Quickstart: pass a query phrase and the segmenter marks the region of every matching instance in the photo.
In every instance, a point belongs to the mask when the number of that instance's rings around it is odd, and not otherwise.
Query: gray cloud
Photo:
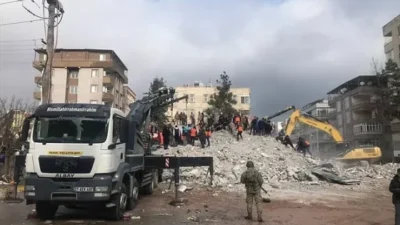
[[[359,74],[366,74],[371,71],[370,64],[372,57],[384,62],[382,26],[399,13],[400,1],[396,0],[377,1],[373,0],[308,0],[264,1],[258,0],[240,1],[236,0],[210,1],[172,1],[84,0],[62,0],[67,13],[59,27],[58,47],[69,48],[101,48],[114,49],[129,68],[130,85],[139,95],[147,90],[150,80],[155,76],[162,76],[167,80],[169,85],[179,85],[199,80],[205,82],[214,81],[224,69],[231,77],[235,86],[249,86],[252,90],[253,114],[266,115],[289,105],[301,106],[306,103],[324,97],[325,93],[339,84]],[[30,98],[35,87],[33,77],[38,73],[30,67],[33,56],[32,51],[6,51],[6,49],[27,48],[30,47],[5,47],[4,43],[0,43],[0,96],[16,95],[22,98]],[[44,37],[43,24],[40,22],[21,25],[7,26],[0,26],[0,40],[40,38]],[[18,3],[0,7],[0,23],[34,19]],[[40,15],[41,10],[26,1],[29,8]]]

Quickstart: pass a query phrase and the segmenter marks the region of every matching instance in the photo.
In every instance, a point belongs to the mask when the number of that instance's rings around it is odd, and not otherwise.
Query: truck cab
[[[127,120],[126,115],[120,110],[103,105],[91,104],[45,104],[39,106],[31,116],[25,120],[21,138],[26,141],[26,158],[25,198],[28,204],[36,204],[37,213],[39,218],[44,220],[52,218],[61,204],[68,207],[83,206],[101,206],[107,208],[109,217],[114,220],[121,220],[125,210],[133,209],[138,198],[139,188],[143,189],[146,193],[151,194],[157,183],[157,169],[144,169],[144,150],[145,140]]]

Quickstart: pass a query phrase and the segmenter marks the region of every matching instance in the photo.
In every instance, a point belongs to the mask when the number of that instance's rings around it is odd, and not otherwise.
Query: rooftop
[[[324,98],[320,99],[319,99],[307,104],[302,107],[302,109],[305,109],[314,105],[318,103],[320,103],[324,101]]]
[[[119,57],[115,52],[116,51],[105,49],[70,49],[59,48],[55,49],[55,52],[72,52],[81,51],[92,52],[105,53],[109,53],[119,61],[123,67],[124,70],[128,70],[128,69]],[[46,49],[41,48],[39,49],[35,49],[35,52],[40,53],[46,53]]]
[[[362,86],[361,83],[362,82],[363,82],[365,86],[377,86],[378,84],[378,79],[376,75],[360,75],[338,86],[332,90],[327,93],[328,95],[333,94],[340,94],[342,89],[346,88],[347,90],[348,91],[356,88]]]

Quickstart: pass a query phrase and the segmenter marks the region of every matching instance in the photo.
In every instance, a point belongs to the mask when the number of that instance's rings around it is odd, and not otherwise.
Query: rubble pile
[[[195,146],[187,145],[186,146],[170,147],[168,150],[160,149],[153,153],[157,154],[183,156],[213,156],[214,160],[214,185],[228,191],[236,191],[244,189],[240,182],[240,175],[245,171],[247,160],[252,160],[257,168],[262,174],[265,181],[271,188],[284,188],[289,187],[293,184],[305,183],[306,185],[314,184],[318,185],[326,181],[333,183],[346,184],[358,184],[362,181],[370,179],[377,179],[381,178],[390,179],[393,175],[398,167],[396,164],[375,165],[370,165],[365,161],[359,166],[347,168],[345,164],[338,162],[322,162],[318,159],[314,159],[308,156],[306,157],[288,148],[277,142],[271,137],[252,136],[247,134],[243,135],[243,140],[237,141],[226,131],[220,131],[214,133],[211,139],[211,146],[203,149],[200,148],[198,141]],[[202,167],[194,168],[181,168],[181,180],[188,182],[202,184],[207,184],[209,180],[208,168]],[[169,180],[172,176],[172,171],[165,171],[164,176]]]

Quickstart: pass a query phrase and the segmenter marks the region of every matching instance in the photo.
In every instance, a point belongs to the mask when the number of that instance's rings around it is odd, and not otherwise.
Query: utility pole
[[[44,72],[42,76],[42,94],[41,103],[43,104],[50,103],[51,101],[51,78],[52,70],[54,47],[54,42],[55,14],[55,10],[58,5],[58,0],[47,0],[48,5],[49,3],[48,10],[48,16],[47,41],[47,46],[46,53],[47,51],[46,63]]]

